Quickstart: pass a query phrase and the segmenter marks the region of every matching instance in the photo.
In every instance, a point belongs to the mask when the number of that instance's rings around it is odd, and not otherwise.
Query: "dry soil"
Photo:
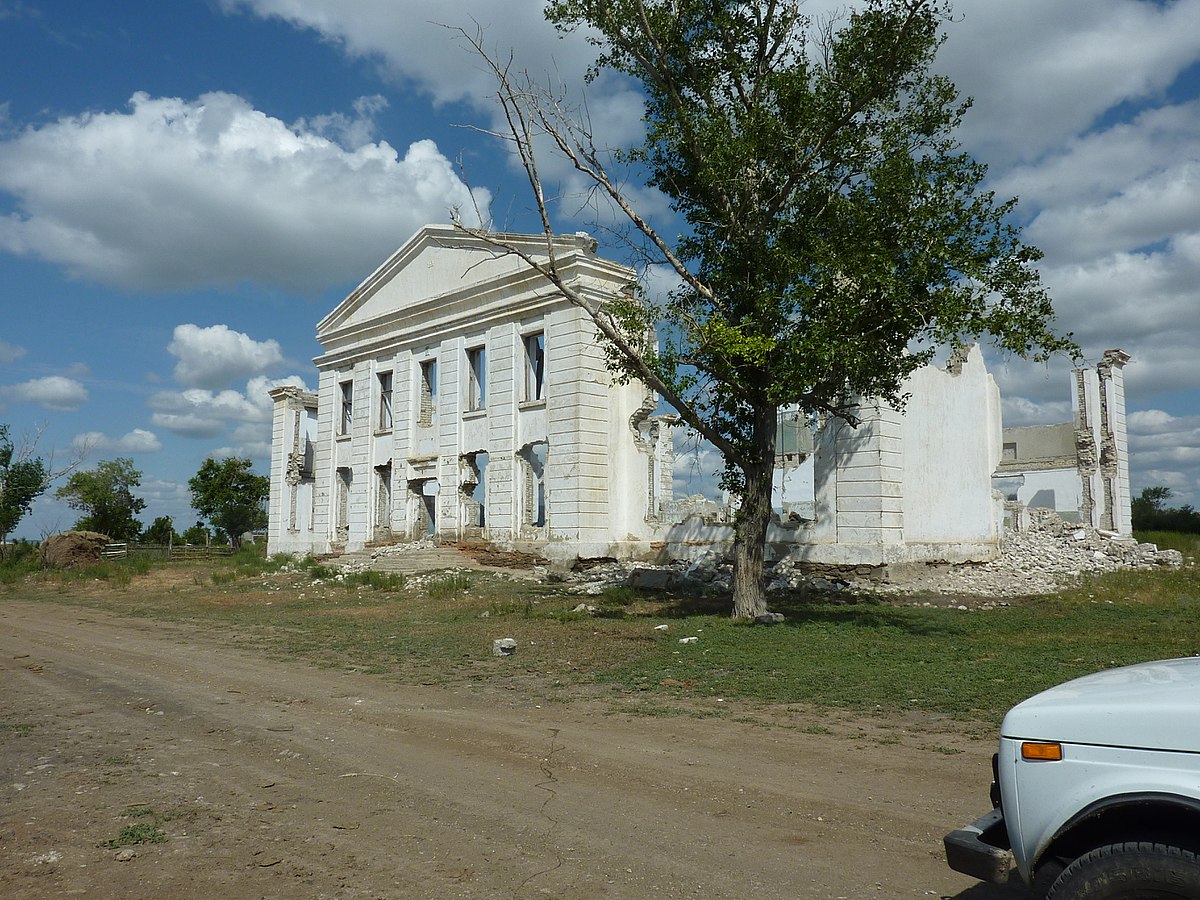
[[[220,642],[201,628],[119,617],[67,606],[0,600],[0,896],[7,898],[84,897],[323,898],[839,898],[918,897],[994,900],[1019,896],[1014,890],[981,886],[945,868],[940,836],[984,811],[991,741],[930,720],[855,717],[802,709],[730,710],[714,718],[632,716],[596,699],[556,702],[504,689],[397,685],[378,678],[271,659]],[[156,828],[165,840],[159,843],[125,843]]]

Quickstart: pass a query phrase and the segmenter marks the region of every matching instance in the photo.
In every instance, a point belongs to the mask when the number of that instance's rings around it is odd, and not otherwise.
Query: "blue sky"
[[[0,418],[19,436],[43,427],[37,450],[61,463],[86,444],[89,462],[129,455],[143,473],[144,521],[170,514],[180,529],[193,521],[185,483],[208,455],[248,454],[267,472],[270,386],[285,382],[314,385],[315,323],[423,222],[447,222],[450,207],[470,205],[463,173],[499,227],[530,228],[528,198],[496,142],[461,125],[494,122],[488,77],[447,24],[484,29],[485,41],[532,71],[554,70],[568,83],[578,83],[592,53],[579,37],[563,41],[542,21],[536,0],[468,0],[438,4],[402,0],[123,0],[118,5],[53,0],[0,0]],[[1200,502],[1200,0],[959,0],[938,66],[976,101],[961,136],[966,147],[991,166],[990,187],[1021,198],[1020,219],[1047,257],[1041,265],[1063,328],[1074,332],[1090,360],[1118,345],[1134,355],[1127,374],[1134,485],[1166,484],[1181,502]],[[1071,413],[1066,367],[992,358],[1009,425],[1066,421]],[[640,100],[628,84],[607,76],[592,86],[588,104],[599,134],[617,145],[639,134]],[[77,514],[47,496],[17,532],[32,537],[70,526]],[[588,227],[565,206],[558,223],[565,232]],[[844,4],[811,0],[807,8],[818,13]],[[713,468],[708,458],[684,466]]]

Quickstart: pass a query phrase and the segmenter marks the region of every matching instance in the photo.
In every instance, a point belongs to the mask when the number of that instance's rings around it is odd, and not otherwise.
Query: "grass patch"
[[[36,723],[20,722],[8,722],[0,721],[0,742],[9,736],[16,737],[21,737],[28,736],[38,726]]]
[[[786,615],[785,623],[770,628],[736,623],[728,619],[729,597],[643,592],[620,587],[592,598],[566,592],[562,585],[521,581],[489,573],[447,573],[426,582],[373,572],[348,575],[340,582],[313,578],[311,560],[214,585],[212,575],[236,566],[224,560],[173,565],[98,591],[96,581],[26,581],[7,590],[17,598],[97,607],[124,614],[201,623],[219,641],[260,648],[269,655],[383,675],[399,681],[448,685],[490,683],[538,695],[635,695],[632,710],[651,715],[746,713],[748,704],[803,704],[871,711],[919,710],[991,725],[1014,703],[1052,684],[1101,669],[1150,659],[1200,654],[1200,574],[1195,570],[1128,570],[1086,580],[1058,596],[1023,600],[995,609],[964,610],[858,599],[773,596],[771,606]],[[516,638],[519,652],[509,659],[490,656],[493,638]],[[582,601],[595,607],[593,613],[573,611]]]
[[[116,838],[100,843],[101,847],[112,849],[133,845],[152,843],[164,843],[167,839],[167,834],[156,825],[151,823],[138,823],[123,827]]]
[[[452,572],[431,580],[426,587],[426,593],[431,600],[446,600],[457,596],[472,588],[474,581],[473,577],[466,573]]]
[[[137,805],[126,809],[122,816],[124,818],[142,820],[123,826],[116,837],[100,843],[100,847],[112,849],[141,844],[162,843],[167,841],[168,836],[159,826],[164,819],[152,807]]]

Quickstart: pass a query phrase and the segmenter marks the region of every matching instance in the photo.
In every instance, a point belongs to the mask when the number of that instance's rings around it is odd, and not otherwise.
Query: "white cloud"
[[[28,129],[0,144],[0,189],[14,196],[16,212],[0,220],[0,248],[64,265],[74,276],[136,289],[173,289],[252,282],[310,293],[370,270],[425,222],[448,221],[451,206],[471,207],[468,190],[432,141],[417,141],[401,156],[384,141],[347,149],[313,130],[294,129],[229,93],[208,93],[193,101],[136,93],[128,111],[87,114]],[[325,132],[363,137],[362,127],[330,120],[318,125]],[[485,191],[476,193],[485,210],[491,198]]]
[[[101,432],[87,432],[77,435],[70,444],[77,450],[84,450],[100,452],[111,452],[129,454],[158,452],[162,447],[161,441],[150,431],[135,428],[120,438],[112,438]]]
[[[1132,0],[1024,0],[957,0],[954,5],[955,22],[948,27],[949,38],[939,54],[939,66],[954,79],[962,92],[975,98],[975,107],[968,115],[963,134],[968,147],[995,163],[1038,159],[1046,150],[1090,128],[1107,111],[1124,102],[1157,98],[1200,53],[1200,0],[1177,0],[1167,3]]]
[[[0,386],[0,402],[11,403],[31,403],[39,405],[48,410],[58,412],[72,412],[77,410],[88,400],[89,394],[83,384],[73,379],[60,376],[50,376],[31,380],[14,385]]]
[[[1037,402],[1024,397],[1015,396],[1011,397],[1005,396],[1002,400],[1002,418],[1004,427],[1056,424],[1072,421],[1072,408],[1070,400],[1061,401]]]
[[[0,365],[6,365],[14,362],[24,356],[26,352],[25,348],[7,343],[0,339]]]
[[[244,333],[235,331],[222,324],[204,328],[193,324],[183,324],[176,327],[168,351],[180,360],[173,371],[176,381],[185,386],[216,389],[252,375],[259,375],[282,362],[283,356],[280,346],[276,340],[256,341]]]
[[[154,411],[151,421],[157,427],[186,437],[211,438],[224,434],[231,427],[246,425],[254,427],[251,432],[269,447],[272,406],[268,393],[273,387],[291,384],[305,389],[304,381],[296,375],[281,379],[269,379],[259,376],[249,380],[245,393],[229,389],[217,391],[194,388],[181,391],[164,391],[153,394],[148,403]]]

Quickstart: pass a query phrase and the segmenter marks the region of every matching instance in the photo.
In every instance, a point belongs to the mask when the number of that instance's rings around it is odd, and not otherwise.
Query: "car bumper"
[[[987,882],[999,884],[1007,883],[1015,866],[1001,809],[994,809],[973,823],[946,835],[944,841],[947,864],[954,870]]]

